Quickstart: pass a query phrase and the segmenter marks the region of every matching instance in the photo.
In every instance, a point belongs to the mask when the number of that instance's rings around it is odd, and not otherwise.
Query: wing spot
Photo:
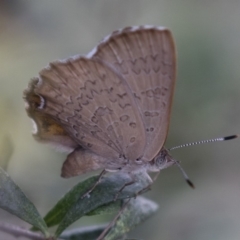
[[[94,115],[97,116],[101,116],[101,117],[105,115],[112,114],[113,112],[113,110],[112,110],[107,107],[100,107],[95,111]]]
[[[146,117],[154,117],[159,116],[159,112],[153,112],[145,111],[144,114]]]
[[[90,148],[93,146],[92,144],[88,143],[87,142],[87,147]]]
[[[93,116],[91,119],[91,121],[97,124],[98,122],[98,120],[96,116]]]
[[[146,131],[149,132],[153,132],[154,130],[154,128],[152,127],[150,128],[146,128]]]
[[[133,143],[135,142],[136,138],[135,137],[131,137],[130,142]]]
[[[127,121],[130,117],[128,115],[124,115],[120,117],[120,121],[124,122]]]
[[[141,100],[140,96],[139,96],[135,93],[134,92],[134,97],[139,100]]]
[[[110,124],[107,128],[108,131],[112,131],[113,130],[113,126],[111,125]]]
[[[129,103],[123,105],[119,103],[119,106],[123,109],[125,109],[127,107],[131,107],[131,104],[127,104]]]
[[[85,102],[81,102],[81,104],[85,106],[89,104],[89,101],[87,99]]]
[[[134,122],[130,122],[129,125],[130,127],[135,128],[136,128],[136,123]]]
[[[99,75],[99,78],[104,82],[106,79],[106,74],[103,73],[102,75]]]
[[[126,96],[127,96],[127,93],[126,92],[122,94],[117,94],[118,97],[122,99]]]
[[[141,69],[139,65],[138,67],[139,63],[137,59],[134,60],[130,60],[129,62],[132,66],[131,65],[131,70],[137,75],[139,75],[141,73]]]
[[[162,95],[163,96],[167,96],[166,95],[168,91],[168,88],[164,87],[160,88],[158,87],[154,89],[151,89],[144,91],[141,92],[142,95],[145,95],[150,98],[155,98],[160,99]]]
[[[65,105],[73,104],[72,96],[70,96],[70,101],[68,103],[67,101]]]

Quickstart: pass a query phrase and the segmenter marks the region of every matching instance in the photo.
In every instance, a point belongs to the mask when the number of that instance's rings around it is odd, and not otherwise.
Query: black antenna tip
[[[224,137],[224,140],[230,140],[240,137],[237,135],[230,135],[232,136],[228,136]]]
[[[186,179],[186,181],[191,188],[195,189],[195,187],[193,183],[188,179]]]

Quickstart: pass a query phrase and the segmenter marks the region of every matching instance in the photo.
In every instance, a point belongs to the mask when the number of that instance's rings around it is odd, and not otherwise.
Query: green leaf
[[[60,223],[56,231],[55,235],[58,236],[71,224],[77,220],[81,217],[91,212],[99,207],[110,203],[114,201],[117,193],[118,195],[117,199],[119,200],[135,196],[135,194],[144,188],[148,179],[145,174],[138,173],[136,177],[136,182],[126,187],[120,193],[119,191],[125,184],[131,182],[132,178],[127,174],[120,172],[107,177],[102,178],[101,182],[97,185],[89,196],[82,199],[80,194],[78,195],[78,199],[72,206],[66,214]],[[90,189],[92,185],[89,185],[89,189]]]
[[[109,232],[104,239],[105,240],[113,240],[118,239],[134,228],[137,225],[141,223],[151,216],[152,215],[158,210],[158,205],[154,202],[145,198],[141,197],[137,197],[136,199],[131,199],[126,208],[120,216],[116,222],[114,226]]]
[[[10,137],[11,136],[5,135],[7,136],[4,136],[0,143],[0,167],[6,171],[7,168],[13,152],[14,150],[14,148],[12,140]]]
[[[121,201],[115,201],[113,202],[112,202],[108,204],[103,205],[86,214],[88,216],[98,215],[107,214],[111,214],[119,210],[119,209],[121,205]]]
[[[44,221],[33,204],[26,196],[21,190],[12,180],[6,172],[1,168],[0,169],[0,208],[1,208],[14,215],[29,223],[42,231],[45,235],[46,236],[48,236],[48,230],[46,225]]]
[[[107,226],[105,223],[104,225],[100,225],[96,226],[85,227],[69,230],[63,233],[60,237],[61,239],[68,240],[96,240],[97,238],[102,232],[106,227]]]
[[[60,223],[66,214],[72,206],[73,205],[81,198],[81,196],[85,194],[98,179],[98,176],[94,176],[76,185],[60,199],[54,207],[48,212],[44,218],[45,221],[48,227],[51,227],[56,225]]]
[[[142,197],[137,197],[137,199],[131,199],[131,200],[114,225],[105,237],[104,240],[110,240],[121,239],[131,230],[137,225],[141,223],[154,214],[158,210],[158,205],[154,202]],[[61,235],[61,239],[70,240],[96,240],[103,231],[108,225],[101,225],[97,226],[84,227],[66,231]]]
[[[76,185],[60,199],[54,207],[48,212],[44,218],[45,221],[48,227],[51,227],[56,225],[60,223],[63,218],[68,211],[79,199],[83,195],[91,188],[98,179],[98,176],[94,176]],[[106,205],[100,206],[99,208],[95,209],[87,214],[88,216],[97,215],[105,213],[111,213],[117,210],[120,205],[119,201]],[[32,230],[36,230],[34,227]]]

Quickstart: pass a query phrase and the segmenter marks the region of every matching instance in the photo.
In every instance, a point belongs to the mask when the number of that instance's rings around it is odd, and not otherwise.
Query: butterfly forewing
[[[146,27],[139,27],[137,28],[128,28],[115,32],[109,36],[93,50],[90,54],[93,58],[97,58],[109,64],[124,77],[131,91],[138,108],[141,113],[142,119],[145,127],[146,137],[146,146],[142,160],[149,161],[155,157],[162,147],[166,139],[169,123],[170,113],[176,76],[176,60],[174,42],[171,34],[169,30],[162,28]]]
[[[115,159],[121,157],[125,157],[129,159],[135,159],[141,157],[146,144],[145,135],[145,131],[141,116],[131,92],[123,77],[117,72],[106,64],[99,60],[80,57],[69,59],[64,62],[57,62],[53,63],[47,68],[41,71],[39,81],[35,90],[35,94],[41,96],[42,103],[38,110],[53,118],[63,126],[72,138],[82,146],[101,156],[111,159]]]

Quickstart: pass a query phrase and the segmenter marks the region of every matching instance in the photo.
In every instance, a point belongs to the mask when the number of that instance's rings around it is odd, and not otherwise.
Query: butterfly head
[[[167,149],[163,148],[162,148],[158,155],[151,161],[149,163],[149,171],[151,171],[156,172],[169,167],[175,164],[176,162],[169,153]]]

